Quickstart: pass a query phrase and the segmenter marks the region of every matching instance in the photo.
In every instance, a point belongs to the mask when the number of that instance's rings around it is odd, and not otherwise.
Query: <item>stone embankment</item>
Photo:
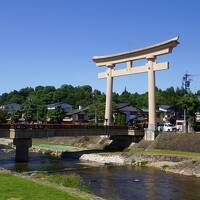
[[[143,166],[149,167],[153,167],[157,168],[166,172],[176,173],[176,174],[192,176],[200,177],[200,159],[182,158],[184,157],[174,156],[159,156],[155,155],[155,157],[152,155],[149,157],[145,155],[143,156],[134,156],[134,160],[132,156],[132,158],[128,158],[121,155],[115,155],[107,154],[109,155],[103,154],[104,155],[94,154],[85,154],[80,157],[80,159],[85,161],[94,162],[105,165],[115,165],[120,166],[127,165],[138,166],[145,167]]]
[[[193,176],[200,177],[200,159],[188,159],[187,160],[179,161],[181,162],[164,161],[149,162],[147,165],[147,166],[154,167],[158,168],[166,172],[170,172],[182,175]]]
[[[91,154],[84,154],[80,157],[80,161],[81,160],[92,162],[97,162],[101,164],[105,164],[106,166],[106,164],[115,165],[125,165],[126,162],[124,157],[120,155],[117,155],[109,153],[99,154],[93,153]]]
[[[198,158],[193,159],[191,158],[176,156],[164,155],[166,156],[160,155],[137,155],[129,157],[124,156],[119,153],[119,155],[115,154],[113,155],[109,153],[110,154],[86,154],[81,156],[80,159],[83,160],[92,162],[96,162],[100,164],[111,165],[121,165],[119,166],[125,165],[140,166],[145,167],[143,166],[159,168],[161,170],[168,172],[184,175],[200,177],[200,159]]]

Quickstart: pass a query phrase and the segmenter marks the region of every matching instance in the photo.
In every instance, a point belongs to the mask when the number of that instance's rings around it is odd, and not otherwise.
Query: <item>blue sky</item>
[[[199,68],[200,46],[200,1],[196,0],[150,0],[122,0],[44,0],[0,0],[0,67],[1,71],[0,86],[0,93],[6,92],[28,86],[34,87],[38,85],[53,85],[57,87],[63,84],[71,84],[75,86],[88,84],[97,89],[105,92],[106,81],[102,79],[97,79],[97,73],[105,70],[105,68],[98,68],[91,59],[95,55],[105,55],[139,48],[171,38],[180,35],[180,45],[174,49],[173,53],[158,59],[161,61],[170,61],[170,69],[156,73],[156,83],[157,87],[164,89],[171,86],[181,86],[181,81],[183,74],[187,72],[193,74],[191,86],[193,91],[200,89],[200,72]],[[118,92],[122,92],[126,86],[128,91],[141,93],[147,91],[147,73],[133,76],[114,78],[114,91]]]

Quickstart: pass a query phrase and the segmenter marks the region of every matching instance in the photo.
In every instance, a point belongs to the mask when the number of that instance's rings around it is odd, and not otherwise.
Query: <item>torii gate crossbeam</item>
[[[156,105],[155,100],[155,71],[169,69],[169,62],[156,63],[156,57],[166,54],[171,53],[174,47],[175,47],[179,44],[178,39],[180,38],[176,37],[171,39],[154,45],[139,49],[131,51],[105,56],[93,56],[93,60],[96,64],[96,65],[100,67],[105,66],[107,67],[107,71],[98,74],[98,78],[107,78],[106,102],[105,113],[105,125],[111,125],[112,121],[112,114],[111,109],[112,101],[113,77],[122,76],[148,72],[148,91],[149,113],[149,119],[148,128],[145,135],[145,140],[154,140],[155,136],[156,124],[156,114],[155,109]],[[147,59],[147,65],[134,67],[133,62],[134,60],[138,60],[141,59]],[[124,69],[115,70],[115,64],[126,63],[126,65]]]

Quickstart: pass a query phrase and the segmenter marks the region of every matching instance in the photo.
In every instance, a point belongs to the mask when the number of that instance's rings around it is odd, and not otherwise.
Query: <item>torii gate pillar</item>
[[[114,67],[113,65],[110,65],[106,67],[108,68],[107,72],[107,82],[106,97],[105,114],[105,120],[104,125],[108,126],[111,125],[112,121],[112,96],[113,86],[113,82],[112,71]]]
[[[145,140],[149,140],[151,141],[155,139],[156,123],[156,109],[155,92],[155,71],[153,70],[154,68],[155,61],[155,57],[153,56],[149,57],[147,57],[148,63],[148,107],[149,113],[148,128],[149,129],[145,130]]]

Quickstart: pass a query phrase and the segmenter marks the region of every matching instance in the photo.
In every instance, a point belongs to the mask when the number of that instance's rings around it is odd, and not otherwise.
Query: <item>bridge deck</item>
[[[111,136],[116,135],[125,135],[138,136],[142,136],[144,135],[144,131],[138,130],[132,130],[125,126],[98,126],[76,125],[25,125],[11,125],[13,126],[9,126],[0,128],[0,138],[37,138],[52,137],[63,136],[67,137],[72,136],[88,136],[103,135],[107,135]]]

